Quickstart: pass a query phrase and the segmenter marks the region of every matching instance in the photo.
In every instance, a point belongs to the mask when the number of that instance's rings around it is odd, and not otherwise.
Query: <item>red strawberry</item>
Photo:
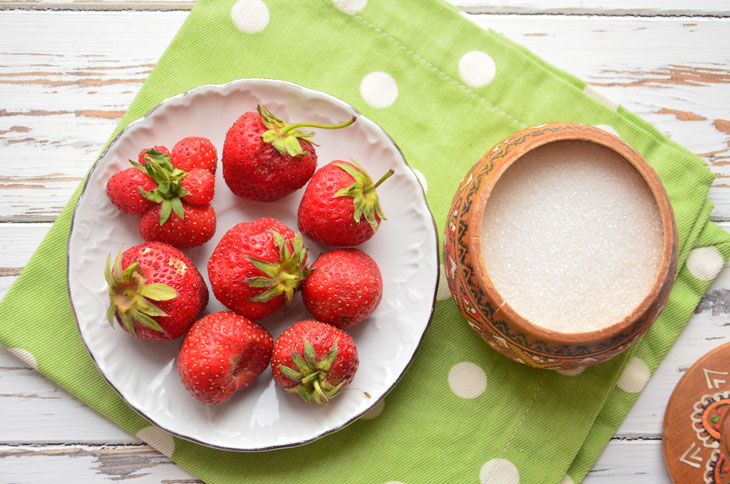
[[[249,385],[268,367],[273,349],[274,340],[270,333],[260,325],[233,312],[225,311],[207,315],[193,324],[182,343],[178,360],[178,371],[183,384],[194,397],[204,403],[218,404],[227,400],[237,391]]]
[[[381,301],[383,285],[381,273],[375,261],[364,252],[358,249],[339,249],[321,255],[311,266],[312,274],[305,281],[302,287],[302,296],[304,303],[313,316],[320,321],[344,329],[359,323],[371,315]]]
[[[239,223],[230,229],[221,239],[208,262],[208,274],[216,298],[228,308],[252,319],[264,318],[290,302],[295,292],[310,272],[306,269],[307,251],[302,245],[302,238],[276,219],[264,218],[255,221]]]
[[[165,154],[169,156],[170,154],[169,150],[165,146],[160,145],[148,148],[141,150],[138,156],[138,162],[142,165],[146,165],[146,158],[148,154]]]
[[[188,172],[182,181],[182,188],[189,193],[181,197],[182,201],[194,205],[205,205],[209,203],[214,196],[215,176],[207,170],[197,168]]]
[[[112,269],[111,264],[111,256],[107,259],[105,277],[109,287],[110,306],[106,314],[112,326],[115,315],[120,325],[128,332],[142,339],[151,340],[169,340],[178,338],[185,333],[197,316],[207,305],[209,296],[207,286],[194,264],[179,250],[166,244],[154,242],[131,247],[122,254],[121,248]]]
[[[359,365],[357,349],[351,337],[343,331],[325,323],[311,320],[296,323],[283,332],[275,342],[271,361],[274,379],[288,392],[297,393],[308,403],[312,400],[323,405],[339,394],[343,387],[352,381]]]
[[[126,169],[116,173],[109,180],[106,187],[107,195],[114,205],[121,211],[128,214],[139,215],[154,206],[153,202],[144,197],[140,191],[140,188],[146,191],[151,191],[158,187],[154,179],[143,171],[135,167]]]
[[[211,239],[216,231],[216,215],[213,207],[209,204],[198,206],[181,202],[182,219],[175,210],[169,214],[165,222],[161,223],[163,204],[158,204],[143,214],[138,221],[138,226],[140,234],[145,241],[158,241],[182,248],[199,246]]]
[[[381,221],[384,217],[376,190],[379,185],[394,173],[390,170],[375,184],[363,167],[355,162],[334,161],[319,169],[312,178],[305,191],[298,210],[298,225],[302,233],[318,242],[335,246],[356,246],[366,241],[374,235]]]
[[[223,177],[233,193],[243,198],[264,202],[277,200],[304,186],[316,169],[317,157],[311,138],[315,133],[305,133],[296,128],[303,127],[313,127],[331,129],[348,126],[355,121],[355,117],[342,124],[332,125],[307,124],[303,123],[289,124],[281,120],[260,104],[257,112],[248,112],[241,116],[227,132],[222,155]]]
[[[143,214],[138,223],[140,233],[145,241],[160,241],[179,247],[192,247],[203,244],[212,238],[216,227],[216,216],[213,207],[207,202],[213,195],[214,177],[205,170],[197,169],[186,172],[174,167],[167,155],[160,153],[147,154],[147,162],[144,166],[132,161],[132,164],[146,171],[157,183],[157,188],[151,192],[141,191],[142,195],[157,204]],[[189,198],[194,202],[202,202],[198,205],[188,204]],[[190,182],[186,181],[190,176]]]
[[[216,171],[218,158],[216,149],[209,139],[202,137],[186,137],[175,144],[171,153],[172,163],[178,169],[188,172],[196,168],[206,169],[214,175]]]

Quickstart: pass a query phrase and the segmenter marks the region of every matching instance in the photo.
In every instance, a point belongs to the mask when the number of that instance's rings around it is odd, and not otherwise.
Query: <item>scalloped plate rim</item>
[[[412,363],[423,341],[425,334],[433,319],[440,276],[438,232],[434,217],[426,200],[424,188],[419,178],[408,163],[399,146],[382,127],[362,114],[350,104],[325,92],[305,87],[288,81],[264,78],[242,78],[219,84],[212,83],[200,85],[175,95],[166,98],[156,104],[143,115],[124,126],[105,147],[87,174],[72,213],[66,251],[67,289],[71,307],[82,342],[95,365],[104,379],[126,404],[138,414],[166,432],[181,439],[216,449],[239,452],[255,453],[301,446],[320,439],[346,427],[360,418],[387,396],[400,381]],[[413,174],[420,189],[423,206],[430,219],[434,236],[435,274],[429,315],[423,327],[418,341],[413,352],[402,370],[378,399],[373,400],[367,408],[351,417],[341,424],[329,427],[309,438],[284,444],[255,447],[234,447],[212,443],[197,437],[180,432],[159,423],[144,410],[130,402],[123,392],[113,383],[101,367],[87,341],[81,327],[71,290],[71,243],[73,238],[77,212],[83,201],[91,178],[113,146],[131,130],[171,102],[188,96],[203,93],[207,90],[221,90],[240,84],[251,83],[269,83],[274,86],[283,85],[320,96],[353,112],[360,118],[366,118],[391,143],[399,155],[402,162]]]

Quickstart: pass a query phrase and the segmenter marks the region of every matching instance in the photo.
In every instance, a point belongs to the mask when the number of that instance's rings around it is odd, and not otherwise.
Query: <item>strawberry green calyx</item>
[[[269,129],[260,136],[264,142],[272,144],[280,154],[288,154],[294,157],[302,157],[307,155],[308,151],[303,151],[299,142],[299,138],[308,140],[310,144],[317,145],[310,138],[315,134],[312,132],[305,133],[296,128],[305,127],[311,127],[325,129],[336,129],[343,128],[350,125],[356,121],[356,116],[343,123],[332,125],[328,125],[309,123],[300,123],[290,124],[280,119],[265,107],[259,104],[257,107],[262,123]]]
[[[285,391],[292,393],[298,393],[303,400],[308,403],[313,400],[320,405],[327,405],[332,398],[338,395],[346,380],[340,381],[336,386],[328,382],[329,371],[338,353],[337,340],[330,349],[321,359],[317,361],[314,347],[309,341],[305,341],[303,358],[296,350],[292,350],[292,360],[298,369],[293,369],[284,365],[279,365],[279,370],[289,379],[299,384]]]
[[[183,180],[188,173],[174,167],[171,162],[170,155],[151,149],[145,152],[146,165],[142,165],[137,162],[129,160],[132,165],[142,170],[155,180],[158,185],[156,189],[148,192],[140,187],[140,193],[146,198],[156,203],[161,203],[160,223],[161,227],[169,218],[173,210],[180,219],[184,219],[184,210],[181,198],[190,193],[182,185]]]
[[[262,271],[266,275],[246,279],[246,283],[253,287],[266,288],[268,289],[248,300],[254,302],[266,302],[282,294],[284,294],[287,306],[291,301],[294,293],[313,271],[306,269],[307,249],[303,247],[303,241],[301,235],[297,234],[294,240],[293,251],[290,251],[286,240],[280,233],[272,230],[274,241],[279,250],[279,262],[264,261],[248,256],[255,267]]]
[[[126,331],[136,336],[135,321],[153,330],[163,332],[162,328],[153,318],[159,316],[168,316],[165,312],[150,302],[171,300],[178,296],[178,291],[164,284],[146,284],[144,274],[138,262],[131,263],[126,269],[122,269],[122,250],[120,249],[112,268],[110,254],[107,259],[105,269],[105,278],[109,287],[108,291],[110,303],[107,313],[107,318],[110,324],[114,326],[114,316],[118,315]]]
[[[351,161],[357,167],[344,163],[335,163],[335,165],[349,174],[355,181],[353,184],[336,192],[334,197],[352,197],[354,206],[354,220],[358,223],[362,220],[363,216],[369,224],[375,233],[378,227],[378,222],[375,217],[376,213],[381,220],[386,220],[382,210],[376,189],[395,172],[390,168],[375,184],[369,175],[361,165],[352,159]]]

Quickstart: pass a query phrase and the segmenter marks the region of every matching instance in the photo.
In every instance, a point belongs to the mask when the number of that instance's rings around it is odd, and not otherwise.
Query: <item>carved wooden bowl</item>
[[[677,384],[667,405],[665,413],[662,438],[665,463],[673,483],[678,484],[691,483],[716,484],[726,484],[730,479],[730,342],[711,351],[699,359],[683,376]]]
[[[446,226],[444,241],[444,263],[447,280],[454,299],[466,321],[491,347],[512,359],[531,366],[549,369],[575,369],[593,365],[608,360],[626,349],[649,328],[664,306],[674,279],[677,262],[677,233],[673,212],[664,188],[655,172],[634,149],[617,137],[603,130],[588,125],[561,123],[551,123],[520,131],[499,143],[475,165],[462,181],[454,197]],[[591,142],[607,147],[625,158],[637,171],[645,181],[657,203],[663,231],[662,250],[658,273],[649,291],[638,306],[626,317],[600,330],[572,333],[561,333],[535,325],[517,313],[496,289],[487,272],[482,253],[481,226],[486,203],[495,185],[508,168],[525,153],[547,143],[564,140],[579,140]]]

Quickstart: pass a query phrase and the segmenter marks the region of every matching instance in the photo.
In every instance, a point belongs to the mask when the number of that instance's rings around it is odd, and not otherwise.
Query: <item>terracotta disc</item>
[[[665,414],[663,430],[663,443],[665,460],[670,476],[675,484],[697,483],[702,484],[730,484],[730,411],[730,343],[717,348],[704,356],[691,367],[678,383],[669,401]]]

